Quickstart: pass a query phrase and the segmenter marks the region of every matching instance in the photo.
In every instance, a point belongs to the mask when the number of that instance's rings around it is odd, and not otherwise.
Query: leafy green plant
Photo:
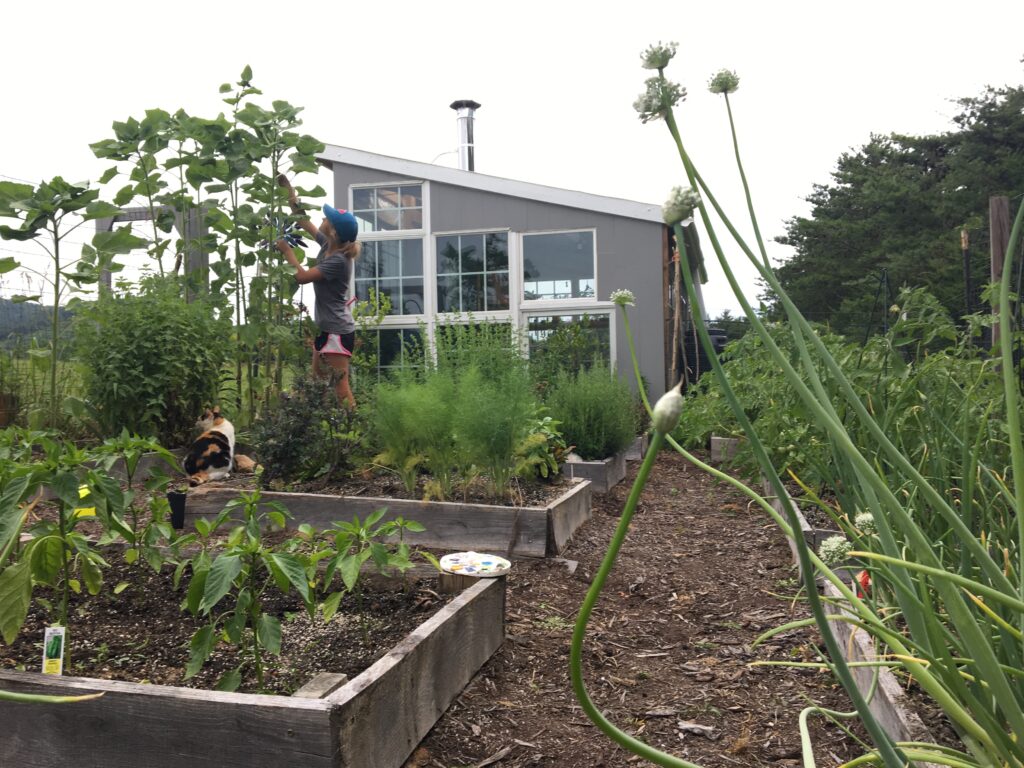
[[[336,521],[328,533],[333,535],[334,551],[327,564],[323,582],[329,588],[336,574],[340,576],[344,590],[334,593],[324,601],[324,616],[327,621],[333,616],[344,593],[349,592],[356,594],[357,601],[362,601],[359,586],[360,574],[365,563],[372,562],[380,574],[395,571],[405,574],[412,566],[412,550],[404,540],[405,532],[421,532],[425,530],[422,524],[399,516],[391,520],[381,522],[387,511],[385,507],[372,512],[362,520],[355,514],[351,521]],[[439,563],[433,555],[424,551],[416,552],[439,569]]]
[[[546,479],[552,479],[558,476],[562,464],[570,449],[559,428],[559,422],[546,413],[547,408],[539,406],[526,435],[516,447],[515,475],[523,477],[540,477]]]
[[[340,407],[331,380],[327,378],[316,378],[304,370],[293,379],[291,389],[282,395],[278,405],[261,416],[252,427],[256,455],[263,468],[261,482],[298,482],[317,478],[330,479],[352,469],[364,444],[367,432],[363,412]]]
[[[101,271],[116,269],[111,256],[116,253],[126,253],[142,242],[131,234],[130,226],[110,232],[96,233],[92,246],[84,246],[80,258],[67,258],[61,249],[64,240],[87,221],[116,214],[121,210],[116,206],[99,200],[99,190],[67,182],[59,176],[36,187],[13,182],[0,182],[0,218],[16,218],[22,226],[15,228],[5,225],[0,226],[0,235],[4,240],[35,241],[49,257],[53,270],[50,275],[40,275],[52,289],[50,340],[47,356],[49,373],[49,390],[46,404],[49,426],[56,427],[59,421],[59,403],[57,395],[58,365],[61,347],[61,300],[69,289],[73,290],[96,282]],[[4,257],[0,262],[0,271],[8,271],[18,265],[11,257]],[[39,301],[41,296],[17,296],[15,301]],[[44,244],[40,238],[45,235],[50,242]]]
[[[279,618],[263,610],[267,589],[275,588],[283,594],[295,589],[311,618],[316,612],[315,594],[310,584],[311,575],[315,575],[316,552],[298,552],[291,544],[271,545],[266,540],[264,529],[267,522],[284,529],[288,512],[280,504],[262,501],[258,490],[233,499],[215,520],[198,526],[201,537],[208,540],[209,535],[241,514],[241,524],[231,529],[223,549],[212,560],[206,548],[191,561],[192,575],[185,602],[187,608],[193,615],[209,617],[209,622],[195,633],[190,643],[190,657],[185,674],[186,680],[198,673],[220,637],[244,650],[247,656],[242,665],[226,673],[217,683],[217,690],[235,690],[241,683],[244,664],[252,664],[258,689],[263,687],[266,655],[278,655],[281,648],[281,628]]]
[[[625,450],[635,438],[639,429],[631,389],[604,365],[596,364],[573,375],[563,370],[558,374],[547,398],[547,405],[553,417],[560,422],[561,430],[568,443],[575,446],[575,450],[584,460],[601,460]]]
[[[79,356],[89,361],[85,381],[87,399],[94,406],[106,435],[124,428],[134,433],[155,437],[164,445],[187,445],[197,417],[207,405],[216,402],[221,370],[227,358],[230,335],[230,315],[222,301],[208,296],[189,303],[183,302],[174,278],[144,278],[137,292],[100,297],[94,304],[83,306],[76,324],[76,346]]]
[[[81,593],[83,585],[89,594],[98,594],[103,582],[102,569],[108,565],[90,538],[81,531],[83,521],[95,517],[106,530],[112,517],[123,509],[124,499],[118,483],[101,470],[87,468],[88,453],[68,442],[55,439],[46,433],[26,433],[22,438],[30,437],[29,450],[38,445],[40,454],[28,462],[0,458],[0,471],[4,476],[0,498],[0,585],[0,628],[5,642],[11,643],[25,621],[36,586],[42,585],[52,588],[58,596],[57,605],[37,597],[60,625],[68,626],[70,592]],[[25,500],[43,489],[52,494],[57,519],[40,519],[28,528],[33,537],[20,548],[16,542],[27,515]]]
[[[411,425],[420,408],[420,396],[422,385],[407,377],[399,383],[383,382],[377,387],[376,406],[373,417],[374,431],[376,438],[383,449],[374,459],[375,463],[388,468],[397,473],[408,493],[415,493],[419,474],[419,467],[424,461],[425,436],[412,431]]]
[[[165,561],[163,545],[172,543],[177,538],[168,520],[168,503],[161,493],[172,481],[164,472],[151,472],[142,485],[152,496],[148,505],[149,514],[144,518],[137,502],[136,480],[139,463],[147,454],[159,456],[173,467],[179,466],[176,457],[164,448],[154,438],[142,438],[123,429],[121,434],[113,438],[109,438],[90,451],[101,468],[109,473],[116,462],[120,462],[125,476],[127,488],[122,492],[122,504],[127,521],[127,526],[116,512],[110,516],[111,528],[110,539],[119,534],[126,542],[125,559],[129,564],[145,561],[154,571],[159,572]]]
[[[453,423],[456,440],[461,452],[460,465],[464,467],[463,475],[474,474],[474,467],[483,470],[491,481],[491,492],[495,499],[505,498],[509,494],[511,481],[515,474],[517,449],[530,430],[537,407],[527,373],[523,367],[509,367],[500,378],[495,371],[487,375],[474,365],[461,372],[457,387],[457,407]]]

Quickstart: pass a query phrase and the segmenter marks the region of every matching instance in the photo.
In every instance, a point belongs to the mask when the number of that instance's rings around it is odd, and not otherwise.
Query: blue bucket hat
[[[358,231],[358,226],[356,218],[350,213],[346,211],[336,209],[328,204],[324,204],[323,209],[323,213],[334,229],[341,243],[352,242],[357,239]]]

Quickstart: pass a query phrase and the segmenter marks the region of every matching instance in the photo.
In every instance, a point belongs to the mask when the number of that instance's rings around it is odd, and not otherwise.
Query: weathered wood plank
[[[626,474],[626,452],[622,451],[614,456],[598,461],[584,461],[564,462],[562,469],[562,474],[567,477],[585,479],[591,481],[593,493],[605,493],[625,478]]]
[[[335,722],[339,734],[340,768],[398,768],[477,671],[500,645],[504,638],[505,578],[479,580],[412,633],[387,655],[328,698],[335,707]]]
[[[320,672],[291,695],[295,697],[317,699],[325,697],[347,683],[349,679],[348,674],[340,673]]]
[[[869,708],[887,734],[896,741],[913,741],[935,743],[922,719],[907,708],[907,697],[895,676],[888,668],[852,667],[851,671],[859,690],[865,695],[875,686],[875,694],[869,702]],[[874,640],[862,630],[842,620],[832,620],[829,624],[844,655],[849,662],[862,661],[874,661],[878,658]],[[826,583],[823,590],[825,597],[840,602],[843,597],[831,583]],[[877,671],[877,686],[874,680]]]
[[[577,483],[576,487],[548,506],[549,529],[546,556],[553,556],[562,553],[570,541],[575,531],[592,516],[591,497],[591,482],[584,480]]]
[[[0,701],[0,765],[22,768],[62,768],[73,763],[88,768],[135,768],[140,765],[164,768],[195,768],[216,756],[218,768],[291,768],[296,765],[333,768],[337,744],[330,726],[330,706],[324,700],[232,693],[28,673],[0,670],[0,688],[19,692],[58,695],[105,691],[103,698],[71,705],[30,705]]]
[[[422,533],[405,533],[405,540],[411,544],[455,551],[471,550],[542,558],[550,550],[548,517],[552,515],[560,515],[557,530],[562,538],[556,548],[559,552],[577,525],[589,518],[590,489],[576,485],[545,508],[520,507],[382,498],[333,496],[320,494],[264,492],[263,499],[282,503],[294,517],[290,525],[305,523],[324,529],[339,520],[350,520],[354,514],[362,518],[376,509],[387,508],[386,520],[399,516],[422,523],[426,530]],[[238,492],[233,489],[209,485],[190,490],[186,510],[186,525],[197,517],[217,515]],[[565,528],[570,525],[575,526],[566,533]]]

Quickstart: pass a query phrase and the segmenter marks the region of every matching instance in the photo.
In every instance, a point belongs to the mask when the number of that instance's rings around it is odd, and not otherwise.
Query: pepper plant
[[[209,622],[197,631],[190,642],[191,652],[185,675],[186,679],[198,674],[220,637],[244,650],[246,658],[243,664],[223,675],[216,685],[218,690],[235,690],[241,683],[244,664],[251,664],[259,690],[264,687],[266,655],[279,655],[281,648],[281,628],[279,619],[264,609],[266,594],[273,589],[285,594],[295,589],[311,617],[316,613],[315,593],[309,582],[316,573],[315,563],[324,556],[315,551],[299,551],[291,544],[273,545],[267,542],[265,531],[269,524],[284,529],[288,513],[280,504],[262,501],[260,490],[233,499],[211,524],[202,523],[196,527],[204,539],[239,516],[241,524],[232,528],[222,550],[212,560],[206,547],[191,563],[192,577],[186,599],[186,606],[193,615],[208,617]]]

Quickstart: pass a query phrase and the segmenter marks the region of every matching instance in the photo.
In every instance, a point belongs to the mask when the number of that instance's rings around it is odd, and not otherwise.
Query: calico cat
[[[202,430],[202,434],[193,442],[184,460],[183,465],[191,486],[196,486],[209,481],[226,477],[231,471],[234,461],[235,434],[233,425],[221,415],[219,407],[205,410],[196,425]]]

